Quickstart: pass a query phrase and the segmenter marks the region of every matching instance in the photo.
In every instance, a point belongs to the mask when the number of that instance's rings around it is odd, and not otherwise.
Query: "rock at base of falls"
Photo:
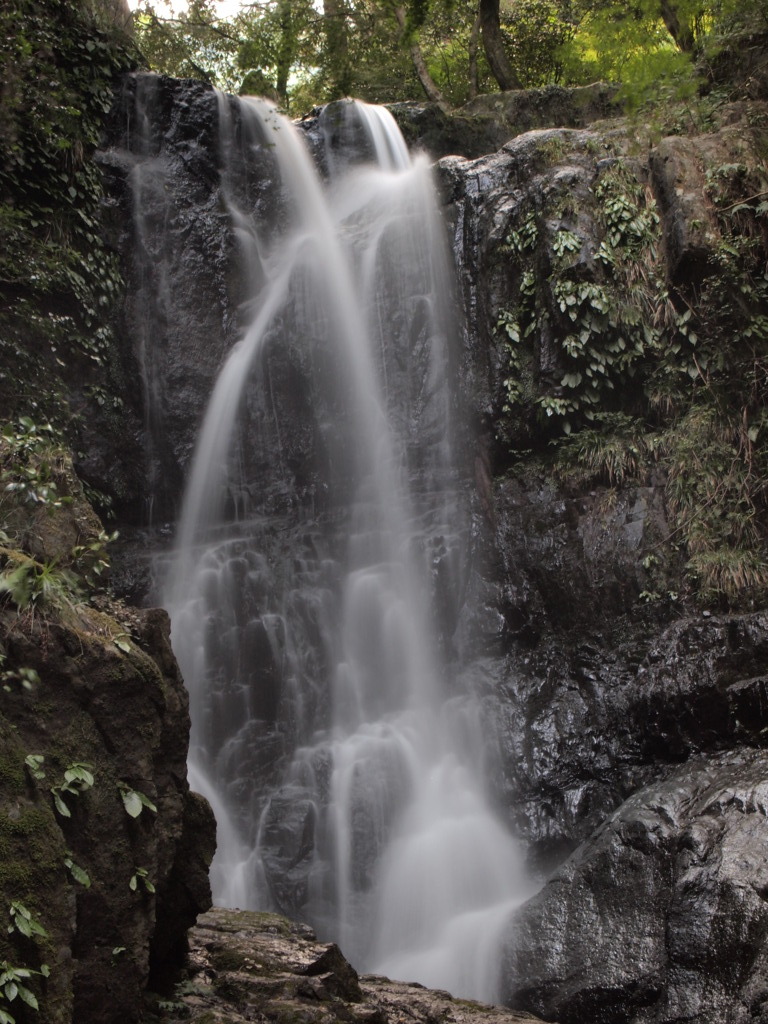
[[[697,758],[669,771],[664,779],[641,789],[622,804],[590,839],[583,843],[518,914],[511,927],[507,961],[510,1003],[571,1024],[617,1024],[623,1020],[639,1024],[739,1024],[768,1021],[768,1001],[766,937],[768,933],[768,753],[753,749],[707,758]]]
[[[392,1024],[404,1020],[417,1024],[441,1021],[462,1024],[539,1024],[538,1019],[525,1013],[454,998],[447,992],[426,989],[419,984],[393,981],[373,974],[359,977],[335,944],[319,943],[310,927],[273,914],[235,910],[215,909],[200,917],[190,934],[189,978],[178,986],[174,999],[159,1004],[162,1024],[218,1022],[230,1024],[256,1020],[264,1022],[314,1024],[332,1024],[342,1021],[352,1024]]]

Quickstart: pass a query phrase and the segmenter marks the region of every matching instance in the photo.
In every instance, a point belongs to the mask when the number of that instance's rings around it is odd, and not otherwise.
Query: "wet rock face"
[[[719,616],[699,612],[683,618],[677,592],[683,567],[665,543],[671,531],[665,512],[663,477],[617,488],[562,486],[509,463],[508,448],[537,448],[542,429],[518,420],[502,432],[507,355],[495,320],[513,302],[517,271],[504,251],[504,239],[530,209],[536,212],[543,242],[534,262],[546,273],[545,249],[560,226],[576,233],[586,257],[578,272],[585,281],[594,273],[589,257],[601,235],[591,190],[606,162],[622,151],[621,133],[553,130],[531,131],[478,160],[448,157],[439,163],[454,238],[467,323],[464,339],[463,395],[477,429],[472,607],[461,616],[462,648],[468,655],[467,682],[480,694],[499,743],[493,780],[498,800],[518,835],[528,843],[530,862],[545,886],[515,917],[506,964],[511,1005],[575,1024],[647,1024],[763,1020],[765,993],[760,979],[768,946],[762,890],[766,866],[762,788],[766,777],[764,689],[768,622],[764,614]],[[657,199],[668,278],[681,286],[710,271],[716,237],[705,191],[706,167],[729,161],[746,144],[732,124],[710,137],[665,139],[647,155],[625,157]],[[533,374],[543,381],[562,370],[544,331],[535,348]],[[571,205],[578,215],[558,220],[548,213]]]
[[[764,751],[747,750],[706,760],[693,759],[632,796],[571,856],[515,919],[509,947],[510,1001],[571,1024],[589,1021],[695,1021],[699,1024],[737,1024],[766,1019],[768,992],[765,976],[768,953],[768,906],[765,901],[768,865],[764,852],[768,833],[768,757]]]
[[[536,219],[538,239],[533,263],[553,313],[558,309],[550,278],[551,262],[548,254],[556,234],[564,228],[580,239],[582,265],[575,272],[580,280],[591,280],[600,274],[592,257],[601,238],[600,209],[592,189],[607,164],[609,146],[593,132],[558,128],[529,131],[504,145],[498,152],[472,160],[450,155],[437,164],[457,261],[459,292],[465,313],[464,349],[460,376],[465,404],[474,428],[488,446],[491,474],[498,474],[505,461],[508,448],[529,449],[541,442],[543,430],[540,421],[502,427],[510,418],[503,413],[507,401],[504,382],[510,375],[509,353],[498,325],[499,312],[514,307],[521,268],[509,254],[508,237],[530,217]],[[564,372],[549,328],[543,328],[536,340],[532,374],[536,381],[557,382]]]
[[[252,296],[254,265],[246,272],[227,202],[234,199],[258,225],[265,245],[285,212],[281,203],[270,139],[249,139],[237,104],[202,83],[176,80],[154,75],[139,74],[126,77],[107,126],[104,144],[97,157],[107,186],[106,224],[111,225],[113,246],[120,252],[128,297],[120,327],[130,388],[125,398],[128,421],[139,425],[127,448],[134,448],[132,492],[123,502],[122,514],[137,524],[175,519],[187,469],[203,413],[224,358],[244,329],[242,303]],[[272,352],[265,369],[279,407],[288,411],[278,426],[263,403],[251,402],[252,435],[243,450],[255,477],[267,451],[285,437],[281,478],[268,482],[276,501],[289,501],[308,484],[309,461],[305,371],[293,351]],[[90,479],[110,490],[108,452],[102,465],[92,453],[86,468]],[[102,450],[94,438],[94,452]]]
[[[182,485],[178,462],[188,457],[192,443],[184,419],[197,420],[200,391],[208,386],[232,331],[233,308],[227,280],[228,245],[218,181],[214,91],[201,83],[178,82],[152,75],[127,76],[107,128],[108,143],[97,157],[104,175],[110,202],[115,247],[121,254],[128,295],[122,328],[125,357],[134,386],[126,404],[134,412],[142,434],[133,441],[146,460],[134,482],[134,517],[141,522],[149,517],[141,497],[151,479],[158,481],[160,506],[154,510],[156,516],[169,515],[173,495]]]
[[[609,114],[610,95],[595,92],[580,111],[575,98],[550,92],[523,106],[517,93],[484,100],[485,110],[464,111],[451,121],[423,106],[394,112],[407,134],[444,158],[439,165],[466,316],[458,380],[469,423],[465,439],[472,453],[472,563],[467,572],[464,604],[446,611],[445,643],[462,657],[465,677],[484,701],[492,735],[498,735],[496,795],[546,885],[519,913],[506,960],[510,999],[517,1005],[572,1024],[731,1023],[768,1019],[762,980],[766,943],[764,802],[768,621],[764,615],[678,618],[674,580],[681,567],[671,554],[653,580],[643,562],[669,534],[660,479],[614,490],[565,488],[517,472],[508,455],[511,440],[523,449],[541,443],[540,426],[520,422],[513,437],[500,435],[509,360],[495,324],[515,294],[516,272],[502,252],[506,236],[528,211],[577,210],[542,218],[540,273],[548,277],[543,251],[562,226],[577,235],[585,253],[579,280],[592,280],[599,211],[592,190],[597,177],[627,142],[626,134],[583,129],[590,116]],[[151,292],[152,314],[159,330],[154,358],[163,393],[152,396],[138,385],[144,296],[140,267],[128,267],[134,298],[126,323],[137,384],[132,400],[136,422],[161,442],[146,446],[149,463],[134,478],[135,512],[147,478],[158,480],[156,516],[169,517],[217,368],[238,334],[240,293],[216,154],[214,94],[204,86],[159,80],[155,94],[157,174],[145,179],[144,247],[163,292]],[[321,518],[329,436],[338,424],[331,406],[313,420],[309,365],[300,351],[288,346],[265,363],[269,389],[285,418],[274,428],[270,411],[249,397],[250,473],[270,514],[300,507]],[[703,187],[706,164],[739,161],[739,127],[717,138],[668,139],[629,160],[658,202],[669,279],[680,285],[707,271],[716,237]],[[286,908],[302,904],[313,812],[307,793],[283,793],[265,826],[273,838],[264,868]],[[135,131],[136,81],[128,86],[103,163],[113,185],[117,229],[126,252],[135,243],[128,133]],[[200,979],[230,999],[233,1021],[265,1003],[215,955],[218,938],[196,936]],[[401,1003],[339,1010],[327,982],[303,976],[290,992],[315,1001],[310,1019],[385,1020]],[[252,743],[254,775],[276,773],[284,742],[274,729],[276,674],[263,658],[265,730]],[[236,183],[267,223],[271,170],[266,154],[259,178]],[[551,336],[541,332],[534,370],[545,380],[562,372]],[[187,803],[176,850],[191,852],[199,808]],[[200,874],[173,889],[172,905],[199,900]],[[328,542],[308,534],[289,543],[315,550],[318,565]],[[268,477],[264,452],[281,450],[280,470]],[[322,149],[316,122],[304,126],[318,155]],[[265,576],[285,554],[267,549]],[[158,960],[174,941],[152,938]],[[314,618],[307,608],[307,650],[312,649]],[[173,250],[162,241],[166,225],[173,229]],[[205,1019],[207,992],[193,1012]],[[287,1019],[291,1009],[276,1007],[273,1019]],[[254,496],[231,494],[232,507]],[[231,922],[233,933],[255,926]]]

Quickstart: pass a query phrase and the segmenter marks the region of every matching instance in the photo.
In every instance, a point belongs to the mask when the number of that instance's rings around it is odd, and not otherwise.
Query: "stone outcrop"
[[[569,1024],[585,1021],[696,1021],[702,1024],[739,1024],[766,1019],[768,992],[765,979],[768,954],[768,860],[764,854],[768,837],[768,756],[764,751],[744,750],[707,759],[694,758],[634,794],[561,866],[514,920],[509,947],[509,997],[513,1005],[522,1005]]]
[[[358,976],[336,945],[319,943],[311,929],[276,915],[217,909],[202,916],[191,931],[188,978],[180,984],[174,996],[164,1001],[159,1019],[165,1024],[187,1021],[198,1024],[220,1019],[232,1024],[255,1020],[277,1024],[300,1021],[304,1024],[334,1024],[341,1021],[351,1024],[393,1024],[404,1019],[419,1024],[431,1024],[437,1020],[452,1024],[538,1024],[538,1019],[528,1014],[453,998],[446,992],[429,990],[415,983],[395,982],[380,976]]]
[[[211,902],[207,871],[214,847],[214,823],[208,806],[189,790],[185,776],[188,727],[187,697],[169,646],[167,615],[154,609],[119,620],[95,609],[74,605],[62,611],[0,611],[6,687],[0,707],[3,814],[0,821],[1,893],[4,917],[13,900],[21,901],[47,933],[27,940],[14,933],[2,939],[2,957],[17,966],[50,966],[50,976],[42,983],[40,1023],[71,1021],[125,1024],[139,1019],[142,995],[153,971],[161,975],[183,959],[186,929]],[[122,794],[140,792],[157,810],[145,806],[135,819],[127,812]],[[67,773],[84,765],[94,780],[91,787],[67,786]],[[39,678],[26,690],[17,674],[34,670]],[[44,760],[30,768],[29,754]]]
[[[453,154],[476,157],[499,150],[508,141],[533,129],[584,127],[598,120],[619,114],[622,106],[615,101],[616,87],[602,83],[570,88],[554,86],[535,89],[483,94],[456,110],[446,113],[434,104],[406,102],[389,105],[408,143],[427,152],[434,160]]]
[[[187,694],[170,647],[168,616],[158,608],[140,611],[97,597],[83,604],[76,572],[78,549],[104,556],[101,525],[84,496],[67,454],[55,448],[52,455],[38,451],[34,457],[37,474],[50,464],[49,487],[55,486],[56,503],[34,502],[30,516],[25,491],[5,493],[4,517],[26,544],[26,552],[0,546],[3,591],[0,600],[0,897],[0,958],[15,967],[35,971],[28,986],[39,997],[39,1024],[129,1024],[140,1019],[143,994],[149,984],[159,984],[184,961],[187,929],[211,903],[207,870],[215,848],[215,824],[208,804],[190,791],[185,773],[189,726]],[[27,911],[35,925],[16,924]]]
[[[538,449],[543,425],[504,412],[509,361],[497,314],[513,305],[520,268],[505,241],[533,210],[540,233],[534,258],[541,289],[550,288],[548,252],[555,232],[565,228],[580,240],[579,280],[598,280],[591,258],[601,237],[594,185],[619,158],[656,199],[667,281],[683,289],[716,272],[715,254],[722,238],[708,190],[713,168],[753,163],[759,140],[737,104],[724,112],[720,129],[694,138],[672,137],[637,148],[620,120],[585,130],[538,129],[511,140],[497,153],[476,159],[450,156],[439,163],[453,231],[468,322],[461,384],[481,442],[476,459],[473,606],[462,618],[461,643],[470,656],[467,675],[500,735],[494,777],[499,804],[528,846],[531,866],[544,888],[516,914],[506,958],[510,1004],[573,1024],[585,1021],[710,1024],[763,1019],[765,996],[760,980],[767,944],[762,879],[766,869],[762,788],[766,777],[764,692],[768,626],[764,613],[719,615],[686,599],[681,553],[672,546],[663,470],[611,488],[588,477],[557,482],[508,450]],[[537,381],[557,380],[562,371],[552,339],[543,331],[536,345],[532,372]]]

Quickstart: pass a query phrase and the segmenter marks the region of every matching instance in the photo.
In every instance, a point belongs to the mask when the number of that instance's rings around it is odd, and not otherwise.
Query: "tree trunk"
[[[289,109],[288,82],[294,54],[293,23],[291,13],[290,0],[279,0],[278,11],[280,34],[277,57],[276,78],[276,89],[281,106],[285,110]]]
[[[660,6],[662,18],[666,27],[679,49],[685,53],[693,53],[696,48],[694,33],[690,24],[680,19],[675,4],[672,0],[661,0]]]
[[[479,7],[480,26],[485,53],[493,75],[503,91],[521,88],[521,84],[510,63],[505,51],[501,31],[499,10],[500,0],[480,0]]]
[[[409,50],[412,62],[425,93],[430,101],[434,102],[444,111],[448,111],[449,107],[439,89],[432,78],[427,67],[417,37],[409,42]],[[397,6],[394,11],[401,30],[405,32],[407,24],[407,18],[405,8],[401,6]]]
[[[328,99],[333,100],[348,96],[352,90],[352,77],[349,54],[349,38],[346,7],[345,0],[323,0],[323,29],[325,34],[327,65],[329,77]]]
[[[481,22],[479,11],[474,20],[469,39],[468,53],[469,57],[469,99],[475,99],[479,92],[478,62],[477,61]]]

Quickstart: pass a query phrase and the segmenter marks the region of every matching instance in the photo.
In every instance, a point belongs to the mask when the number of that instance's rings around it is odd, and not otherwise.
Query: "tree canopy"
[[[134,18],[138,42],[151,68],[178,76],[202,78],[229,90],[271,96],[288,112],[300,113],[317,103],[351,94],[374,102],[428,98],[447,106],[459,106],[479,92],[557,84],[582,84],[599,79],[618,82],[641,95],[646,88],[695,82],[694,67],[705,67],[726,35],[768,30],[768,0],[255,0],[244,5],[237,17],[219,18],[213,0],[191,0],[185,12],[175,15],[167,0],[143,0]]]

